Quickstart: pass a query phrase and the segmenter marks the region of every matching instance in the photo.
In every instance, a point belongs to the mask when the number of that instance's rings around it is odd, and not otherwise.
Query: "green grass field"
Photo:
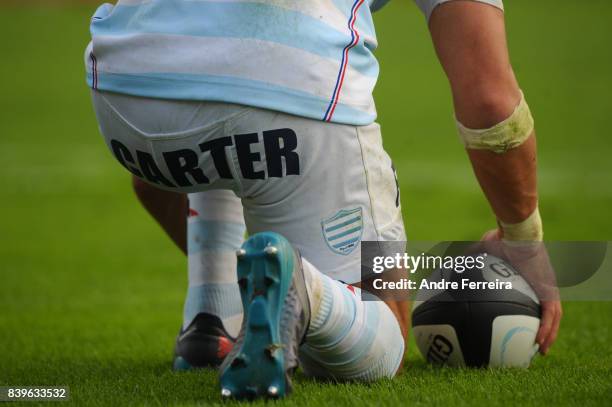
[[[82,54],[88,38],[88,20],[95,6],[45,7],[0,7],[0,324],[0,385],[68,385],[76,405],[184,405],[220,403],[215,372],[172,373],[171,350],[181,320],[187,263],[137,203],[131,191],[128,174],[113,161],[98,134],[85,83]],[[540,149],[541,206],[548,240],[612,240],[612,141],[610,126],[612,79],[612,3],[606,0],[506,1],[510,44],[515,68],[536,117]],[[435,59],[422,17],[410,1],[395,1],[377,16],[382,74],[376,94],[385,143],[398,168],[407,230],[411,239],[476,239],[495,222],[478,188],[453,127],[451,101],[445,78]],[[279,404],[312,406],[377,404],[396,405],[610,405],[612,398],[612,302],[567,303],[560,338],[548,357],[536,359],[531,369],[498,371],[438,369],[427,366],[411,343],[404,374],[394,380],[370,385],[318,383],[298,376],[294,395]]]

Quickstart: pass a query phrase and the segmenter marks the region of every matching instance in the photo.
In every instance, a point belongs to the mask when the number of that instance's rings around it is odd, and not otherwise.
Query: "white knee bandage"
[[[533,132],[534,128],[534,121],[529,108],[521,91],[521,101],[510,117],[489,129],[470,129],[466,127],[457,120],[457,126],[459,134],[466,148],[472,149],[489,150],[498,153],[503,153],[519,146],[525,142]]]

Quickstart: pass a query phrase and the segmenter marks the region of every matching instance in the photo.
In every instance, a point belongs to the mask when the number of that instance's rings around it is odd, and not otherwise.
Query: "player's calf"
[[[398,319],[384,301],[362,301],[360,289],[331,279],[317,272],[313,281],[310,298],[318,299],[318,303],[312,304],[312,317],[305,343],[300,350],[300,359],[304,370],[307,374],[315,377],[346,381],[358,381],[369,382],[393,377],[401,366],[404,354],[405,344]]]
[[[235,337],[239,331],[242,319],[242,306],[235,272],[236,266],[235,252],[243,242],[246,228],[243,219],[241,202],[231,191],[219,190],[188,194],[189,200],[189,213],[187,223],[187,246],[189,270],[189,285],[185,302],[181,332],[178,336],[175,351],[174,368],[180,370],[196,367],[218,367],[231,348]]]

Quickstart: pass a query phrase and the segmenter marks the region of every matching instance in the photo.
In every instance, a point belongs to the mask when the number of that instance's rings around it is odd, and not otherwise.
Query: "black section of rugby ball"
[[[449,325],[453,327],[457,336],[465,364],[472,367],[488,366],[490,354],[493,322],[496,317],[506,315],[524,315],[539,318],[540,314],[539,306],[529,299],[537,307],[518,302],[502,302],[498,301],[488,302],[472,302],[468,301],[440,302],[433,299],[421,305],[412,314],[412,326],[429,325]]]
[[[455,330],[463,356],[465,364],[472,367],[488,366],[490,355],[493,322],[496,317],[506,315],[522,315],[540,318],[540,305],[530,297],[516,290],[473,290],[460,288],[456,290],[447,290],[437,294],[414,309],[412,315],[412,326],[427,325],[451,325]],[[472,281],[487,281],[479,270],[470,270],[464,273],[443,273],[446,281],[457,281],[461,288],[461,279],[466,278]]]

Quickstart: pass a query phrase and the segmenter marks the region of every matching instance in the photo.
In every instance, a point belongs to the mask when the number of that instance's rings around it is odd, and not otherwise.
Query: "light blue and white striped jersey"
[[[87,81],[91,88],[134,95],[158,98],[228,102],[269,109],[320,120],[357,125],[369,124],[375,120],[376,114],[372,93],[380,70],[373,53],[377,45],[371,10],[381,7],[387,0],[119,0],[115,6],[108,4],[101,5],[92,18],[91,27],[92,40],[86,51]]]

